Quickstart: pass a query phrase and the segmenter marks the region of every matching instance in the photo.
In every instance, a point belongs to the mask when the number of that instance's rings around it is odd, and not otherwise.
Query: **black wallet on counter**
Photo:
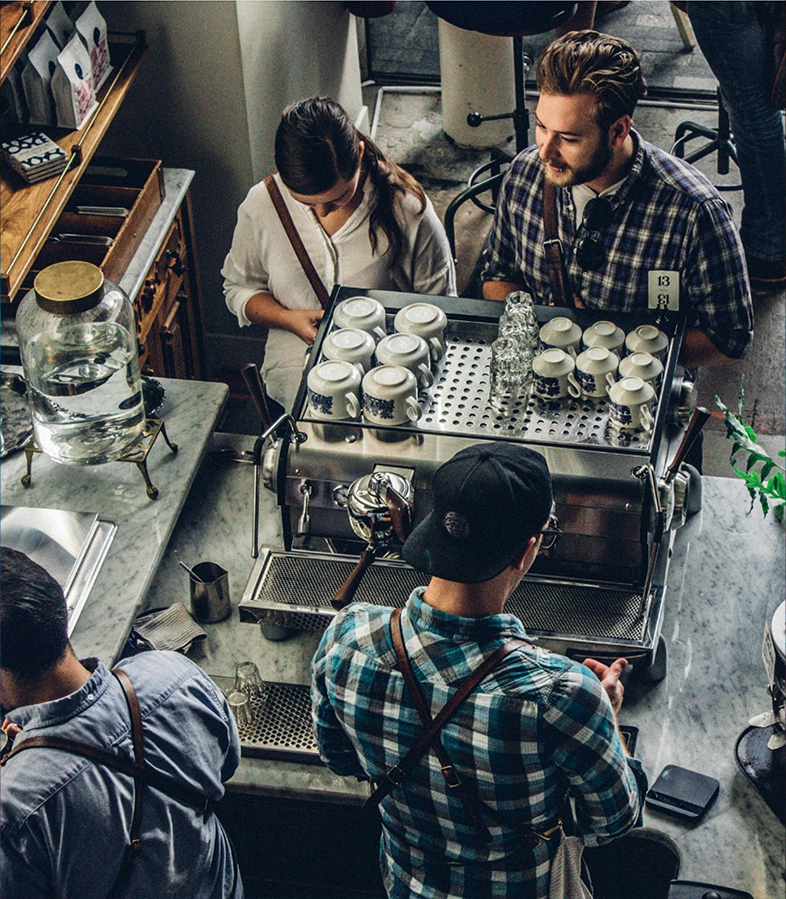
[[[666,765],[646,795],[646,805],[682,817],[695,820],[702,816],[719,792],[719,783],[716,779],[676,765]]]

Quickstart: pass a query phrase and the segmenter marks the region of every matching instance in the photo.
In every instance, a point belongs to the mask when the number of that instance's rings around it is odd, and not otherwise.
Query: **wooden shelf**
[[[110,35],[110,49],[113,71],[98,95],[99,107],[82,130],[67,132],[48,126],[43,128],[67,154],[69,161],[67,168],[59,177],[28,185],[5,165],[0,173],[0,208],[2,216],[2,233],[0,237],[0,258],[2,265],[0,276],[0,300],[5,303],[11,302],[82,175],[83,170],[98,147],[137,73],[140,64],[147,51],[144,32],[138,32],[134,35]]]
[[[52,0],[17,0],[17,2],[3,3],[0,7],[0,85],[2,83],[26,46],[33,33],[51,5]]]

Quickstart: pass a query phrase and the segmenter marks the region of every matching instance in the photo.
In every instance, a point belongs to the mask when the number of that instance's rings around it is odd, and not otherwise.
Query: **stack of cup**
[[[505,309],[499,321],[499,336],[511,336],[518,340],[524,352],[532,358],[537,353],[539,346],[539,327],[534,308],[534,302],[532,297],[529,293],[522,291],[515,291],[508,295],[505,302]]]

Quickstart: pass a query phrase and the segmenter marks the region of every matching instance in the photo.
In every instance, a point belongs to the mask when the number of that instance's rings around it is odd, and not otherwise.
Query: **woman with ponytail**
[[[376,145],[356,129],[343,109],[328,97],[304,99],[285,108],[275,138],[276,184],[312,263],[329,294],[336,283],[364,288],[441,295],[455,295],[455,271],[444,229],[418,181],[383,155]],[[226,302],[242,326],[257,324],[269,329],[262,372],[269,396],[290,412],[302,375],[305,348],[313,343],[323,312],[315,292],[286,235],[265,182],[255,185],[239,209],[233,243],[222,270]]]

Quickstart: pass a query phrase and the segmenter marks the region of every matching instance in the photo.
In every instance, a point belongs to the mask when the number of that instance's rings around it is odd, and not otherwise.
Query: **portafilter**
[[[413,508],[414,490],[411,483],[407,478],[392,472],[378,471],[355,480],[348,490],[346,506],[352,529],[359,537],[367,542],[366,548],[361,554],[357,564],[331,602],[334,608],[341,609],[351,601],[367,568],[371,565],[379,551],[395,544],[403,544],[410,532]]]

